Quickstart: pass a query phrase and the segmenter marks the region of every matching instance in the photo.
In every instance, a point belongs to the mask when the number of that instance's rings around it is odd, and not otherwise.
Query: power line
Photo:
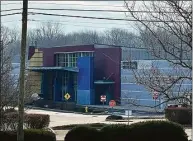
[[[8,16],[21,14],[21,12],[15,12],[17,13],[12,13],[1,15],[2,16]]]
[[[123,19],[115,18],[101,17],[85,16],[70,15],[60,14],[49,13],[33,12],[28,12],[29,15],[40,15],[51,16],[66,17],[78,18],[89,19],[105,20],[116,21],[132,21],[134,22],[139,20],[133,19]],[[164,21],[156,20],[146,20],[140,19],[140,21],[147,22],[160,22],[160,23]],[[2,16],[7,16],[21,14],[21,12],[16,12],[18,13],[13,13],[1,15]],[[178,21],[166,20],[163,22],[186,22],[184,21]]]
[[[109,24],[114,25],[121,25],[126,26],[127,25],[127,26],[130,24],[125,24],[115,23],[110,22],[112,23],[108,23],[102,22],[104,23],[92,22],[84,22],[80,21],[77,23],[90,24],[88,23],[93,24],[98,24],[96,25],[100,24],[104,25],[105,24],[111,25]],[[75,22],[73,21],[66,21],[63,20],[61,21],[62,20],[58,21],[53,20],[55,21],[49,21],[52,22],[58,23],[69,22]],[[49,22],[48,19],[47,22]],[[43,21],[42,19],[41,21]]]
[[[76,25],[76,26],[85,26],[85,25],[80,25],[80,24],[74,24],[75,23],[71,24],[71,22],[70,21],[54,21],[53,23],[57,23],[57,24],[70,23],[70,25]],[[29,21],[32,21],[32,22],[43,22],[46,23],[50,21],[46,21],[46,20],[35,20],[35,19],[29,19]],[[96,27],[96,28],[105,28],[105,27],[99,27],[99,26],[89,26],[89,25],[86,25],[86,27],[94,27],[95,28]],[[89,22],[84,22],[85,24],[88,24]],[[90,22],[91,24],[96,24],[96,23],[92,23],[92,22]],[[81,22],[78,22],[78,23],[81,23]],[[67,25],[67,24],[64,24],[64,25]],[[114,25],[117,25],[117,24],[114,24]],[[98,23],[97,24],[98,24]],[[101,23],[102,24],[102,23]],[[105,23],[106,24],[106,23]],[[108,23],[107,23],[108,24]],[[104,25],[104,24],[103,24]],[[126,25],[126,24],[125,24]]]
[[[53,16],[68,17],[80,18],[89,19],[93,19],[104,20],[108,20],[123,21],[137,21],[139,20],[131,19],[123,19],[115,18],[101,17],[86,16],[67,15],[63,14],[44,13],[36,12],[29,12],[29,14],[34,15],[44,15]],[[147,22],[162,22],[164,21],[156,20],[142,20],[144,19],[140,20],[140,21]],[[178,21],[166,20],[163,22],[186,22],[184,21]]]
[[[74,24],[73,22],[73,24],[69,21],[56,21],[52,22],[55,23],[63,25],[78,26],[82,27],[86,27],[99,28],[104,29],[108,28],[112,28],[113,27],[108,27],[94,26],[86,25]],[[46,20],[42,20],[28,19],[29,22],[39,22],[46,23],[50,21]],[[17,22],[15,21],[5,21],[7,22],[3,22],[1,23],[12,22]],[[99,24],[97,23],[93,23],[89,22],[92,24]],[[128,25],[126,24],[121,24],[126,26]],[[19,22],[22,20],[17,20]],[[65,23],[70,23],[68,24],[63,24]],[[88,22],[83,22],[86,23],[90,23]],[[107,24],[109,23],[104,23]],[[118,24],[113,24],[116,25]],[[81,23],[80,21],[79,23]],[[102,22],[101,24],[103,24]],[[110,22],[109,24],[111,24]]]
[[[27,8],[30,10],[44,10],[42,11],[48,10],[59,11],[57,10],[62,11],[76,11],[91,12],[108,12],[123,13],[129,12],[138,13],[159,13],[161,12],[159,11],[150,11],[134,10],[130,11],[126,10],[114,10],[98,9],[79,9],[63,8],[56,8],[58,9],[54,8]],[[1,10],[1,12],[5,12],[18,10],[22,10],[20,7],[19,9],[15,9]],[[163,12],[160,13],[177,13],[178,12],[165,11]]]
[[[64,22],[69,22],[67,23],[71,22],[75,22],[73,21],[62,21],[64,20],[60,21],[57,21],[53,20],[55,21],[46,20],[42,20],[36,19],[38,20],[31,19],[27,19],[30,21],[39,21],[46,22],[57,23],[62,24]],[[90,24],[88,23],[93,24],[104,24],[102,25],[106,24],[110,25],[108,24],[117,25],[117,23],[102,23],[94,22],[96,23],[92,22],[84,22],[80,21],[77,23]],[[2,21],[2,23],[16,22],[22,21],[20,20],[11,20],[9,21]],[[118,24],[121,25],[129,25],[127,24]]]
[[[65,3],[67,4],[63,3],[64,4],[60,3],[44,3],[46,2],[42,3],[37,3],[33,2],[29,4],[49,4],[54,5],[52,4],[57,5],[61,5],[68,6],[66,5],[71,6],[69,5],[74,6],[87,6],[94,7],[92,6],[97,7],[102,7],[100,6],[107,7],[118,7],[122,8],[125,6],[115,5],[103,5],[105,4],[101,5],[96,5],[82,4],[69,4]],[[21,3],[5,3],[0,5],[10,5],[19,4],[23,4]]]
[[[62,3],[52,3],[54,2],[50,3],[45,3],[47,2],[41,3],[31,2],[30,5],[32,4],[36,5],[39,4],[37,5],[42,4],[54,5],[67,6],[78,6],[93,7],[102,7],[100,6],[105,7],[114,7],[118,8],[116,7],[123,8],[125,7],[123,3],[122,7],[121,5],[103,5],[105,4],[97,5],[83,4],[76,4]],[[1,3],[1,5],[10,5],[19,4],[23,4],[21,3]],[[163,7],[161,8],[166,8],[171,9],[171,7]],[[187,7],[183,7],[185,8],[189,8],[188,5]]]
[[[6,12],[18,10],[22,10],[22,8],[18,8],[20,9],[11,9],[5,10],[1,10],[1,12]],[[29,8],[28,7],[28,9],[29,9]]]

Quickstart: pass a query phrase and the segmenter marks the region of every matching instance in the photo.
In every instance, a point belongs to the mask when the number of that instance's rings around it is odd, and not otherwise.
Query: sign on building
[[[65,100],[69,100],[71,96],[69,95],[71,94],[67,93],[64,95]]]
[[[104,103],[105,101],[106,103],[106,95],[101,95],[100,97],[100,101]]]
[[[122,64],[123,69],[137,69],[137,62],[135,61],[123,61]]]
[[[110,108],[111,107],[115,107],[116,105],[116,104],[115,100],[111,100],[109,103]]]

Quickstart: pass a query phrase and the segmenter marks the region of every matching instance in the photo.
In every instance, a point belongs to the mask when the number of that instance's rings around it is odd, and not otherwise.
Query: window
[[[89,56],[92,57],[94,56],[94,53],[92,52],[77,52],[73,53],[60,53],[55,55],[55,62],[56,66],[67,67],[77,67],[77,61],[79,57]]]
[[[123,62],[123,64],[122,65],[124,66],[122,66],[124,70],[125,69],[137,69],[137,62],[135,61],[129,61],[127,62]]]

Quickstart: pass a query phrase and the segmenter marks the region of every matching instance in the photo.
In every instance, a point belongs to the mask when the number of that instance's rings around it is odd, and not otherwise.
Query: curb
[[[69,111],[56,109],[44,108],[38,107],[28,106],[25,108],[40,110],[50,111],[54,112],[69,113],[79,114],[86,115],[94,115],[92,116],[99,115],[106,115],[107,116],[112,114],[106,113],[102,113],[104,114],[99,113],[99,114],[96,113],[90,114],[78,112]],[[135,116],[133,117],[129,117],[129,119],[164,119],[164,115],[163,117],[161,116]],[[122,117],[126,120],[128,118],[126,117]]]
[[[44,108],[39,107],[27,106],[27,108],[32,109],[42,110],[49,111],[57,112],[66,113],[75,113],[77,112],[63,110],[56,109]]]
[[[85,115],[94,115],[92,116],[97,115],[111,115],[109,114],[99,114],[95,113],[91,114],[78,112],[64,110],[54,109],[47,108],[35,107],[31,106],[27,106],[26,108],[38,110],[42,110],[55,112],[68,113],[80,114]]]
[[[122,115],[123,119],[129,119],[127,118],[132,119],[165,119],[165,115],[137,115],[129,116],[129,117],[124,115],[123,117]]]

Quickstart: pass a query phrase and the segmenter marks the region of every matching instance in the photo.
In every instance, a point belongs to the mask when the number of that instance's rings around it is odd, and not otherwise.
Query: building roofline
[[[37,48],[45,49],[44,48],[46,49],[47,48],[58,48],[67,47],[71,47],[82,46],[80,47],[88,46],[92,46],[93,45],[94,47],[94,44],[80,44],[78,45],[69,45],[55,46],[47,46],[49,47],[41,46],[37,46]]]
[[[47,46],[49,47],[42,46],[38,46],[35,48],[46,48],[44,49],[49,48],[54,48],[69,47],[73,47],[80,46],[78,47],[90,46],[94,46],[95,48],[95,45],[103,45],[111,47],[115,47],[118,48],[118,47],[122,49],[122,48],[131,49],[148,49],[146,48],[139,48],[126,46],[122,46],[107,44],[102,44],[96,43],[98,44],[83,44],[69,45],[55,46]]]

